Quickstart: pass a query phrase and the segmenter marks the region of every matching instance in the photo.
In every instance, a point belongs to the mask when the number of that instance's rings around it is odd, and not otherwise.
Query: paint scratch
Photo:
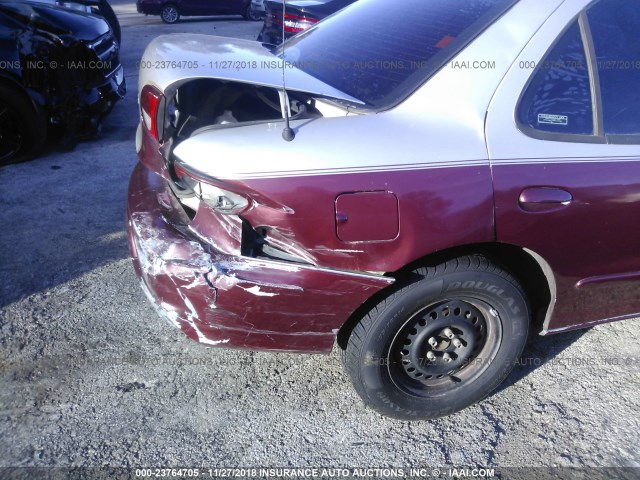
[[[238,285],[238,287],[243,289],[244,290],[257,296],[273,297],[278,295],[277,293],[273,293],[265,292],[261,291],[259,286],[257,285],[254,286],[250,288],[245,288]]]

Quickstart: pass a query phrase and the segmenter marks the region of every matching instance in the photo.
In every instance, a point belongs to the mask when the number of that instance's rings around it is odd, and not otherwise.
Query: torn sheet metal
[[[198,241],[196,237],[188,237],[180,224],[173,225],[163,214],[161,199],[167,187],[166,182],[159,176],[138,164],[132,176],[129,199],[129,239],[134,265],[146,293],[162,316],[183,330],[189,337],[206,345],[306,352],[330,352],[338,330],[361,304],[377,292],[393,283],[392,278],[240,256],[224,254]]]

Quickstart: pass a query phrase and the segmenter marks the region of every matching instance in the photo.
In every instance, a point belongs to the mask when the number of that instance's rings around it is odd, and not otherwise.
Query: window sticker
[[[556,133],[564,135],[594,135],[593,112],[590,77],[587,66],[588,65],[579,25],[577,19],[560,37],[541,64],[537,66],[531,79],[522,96],[518,110],[518,120],[521,125],[543,132]]]
[[[544,124],[557,125],[568,126],[568,115],[546,114],[542,114],[541,112],[538,116],[538,124]]]

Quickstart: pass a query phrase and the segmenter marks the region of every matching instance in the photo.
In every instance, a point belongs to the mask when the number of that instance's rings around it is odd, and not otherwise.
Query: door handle
[[[545,212],[558,210],[567,206],[573,201],[573,197],[570,192],[560,188],[554,187],[531,187],[523,190],[520,194],[518,202],[521,209],[530,212]]]

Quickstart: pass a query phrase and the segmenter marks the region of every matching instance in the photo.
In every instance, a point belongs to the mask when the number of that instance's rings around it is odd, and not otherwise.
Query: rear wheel
[[[180,18],[180,14],[178,9],[175,5],[171,4],[167,4],[162,7],[160,14],[163,21],[168,24],[173,24],[177,22]]]
[[[43,146],[46,136],[46,122],[43,116],[38,113],[33,105],[24,94],[15,89],[0,84],[0,165],[29,159],[36,155]]]
[[[478,254],[459,258],[440,265],[415,271],[416,279],[375,306],[353,330],[343,356],[346,369],[358,393],[367,405],[386,415],[407,420],[430,419],[454,413],[484,398],[504,380],[519,357],[526,342],[530,315],[525,295],[515,279]]]

